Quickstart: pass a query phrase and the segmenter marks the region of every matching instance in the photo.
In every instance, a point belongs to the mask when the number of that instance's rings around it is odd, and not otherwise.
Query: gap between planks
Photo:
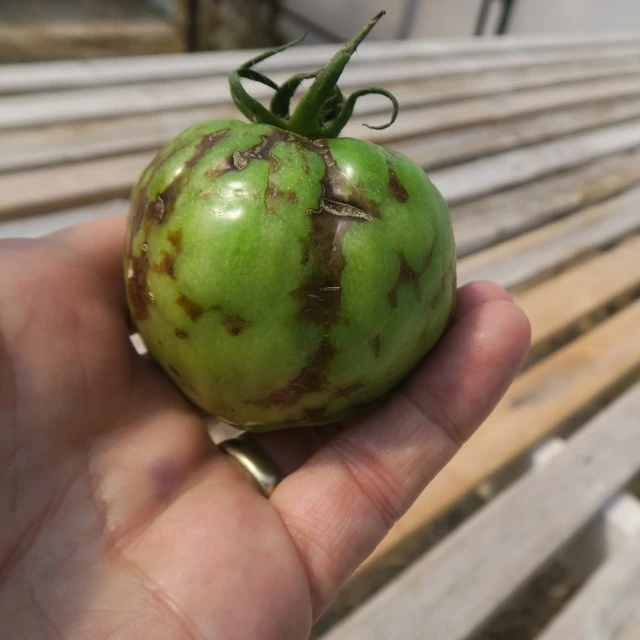
[[[587,583],[552,621],[535,640],[637,640],[640,623],[640,539],[636,538],[611,556],[591,577]]]

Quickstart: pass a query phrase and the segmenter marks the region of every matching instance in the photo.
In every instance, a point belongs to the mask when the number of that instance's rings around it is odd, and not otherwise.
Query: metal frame
[[[498,35],[503,35],[507,33],[509,22],[515,2],[515,0],[500,0],[502,3],[502,9],[499,22],[495,34]],[[491,4],[494,0],[482,0],[474,33],[478,36],[484,35],[488,16],[489,8]]]

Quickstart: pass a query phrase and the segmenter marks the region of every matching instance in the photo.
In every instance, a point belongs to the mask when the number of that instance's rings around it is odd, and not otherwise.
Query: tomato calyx
[[[301,42],[307,33],[291,42],[265,52],[251,59],[229,75],[230,90],[235,106],[252,122],[269,124],[311,139],[336,138],[352,116],[356,101],[364,95],[375,94],[386,96],[392,104],[393,111],[389,122],[381,126],[363,125],[373,129],[383,129],[389,127],[396,119],[399,107],[395,96],[387,90],[376,87],[357,90],[345,98],[337,83],[347,64],[359,45],[385,13],[381,11],[369,21],[361,31],[338,51],[325,66],[316,71],[297,73],[280,85],[253,68],[256,64]],[[269,108],[251,96],[242,85],[242,79],[251,80],[266,85],[275,91]],[[302,96],[291,114],[291,101],[299,87],[306,80],[314,81]]]

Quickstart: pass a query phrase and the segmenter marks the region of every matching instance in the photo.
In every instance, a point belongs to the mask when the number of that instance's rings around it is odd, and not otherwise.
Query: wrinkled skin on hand
[[[146,169],[134,191],[130,213],[126,265],[127,296],[133,319],[151,354],[184,393],[200,407],[226,421],[253,430],[321,424],[344,418],[394,389],[440,339],[455,309],[455,248],[450,218],[445,202],[420,167],[412,161],[368,141],[346,138],[312,140],[267,124],[248,124],[231,120],[195,124],[171,141]]]

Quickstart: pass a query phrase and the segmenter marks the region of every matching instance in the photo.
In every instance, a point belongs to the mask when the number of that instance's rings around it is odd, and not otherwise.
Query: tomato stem
[[[384,125],[370,128],[382,129],[391,125],[397,117],[398,105],[396,98],[387,90],[379,88],[367,88],[356,91],[345,99],[337,84],[344,69],[359,45],[385,13],[381,11],[369,21],[361,31],[335,54],[327,64],[318,71],[296,74],[279,86],[267,76],[252,69],[256,64],[299,43],[306,35],[279,47],[265,52],[247,62],[229,75],[231,94],[236,107],[252,122],[270,124],[312,139],[337,137],[352,116],[356,101],[363,95],[378,94],[387,97],[392,103],[393,111],[389,122]],[[257,81],[275,90],[270,109],[248,94],[242,84],[242,79]],[[304,80],[315,80],[301,98],[294,112],[290,116],[290,103],[296,91]]]

